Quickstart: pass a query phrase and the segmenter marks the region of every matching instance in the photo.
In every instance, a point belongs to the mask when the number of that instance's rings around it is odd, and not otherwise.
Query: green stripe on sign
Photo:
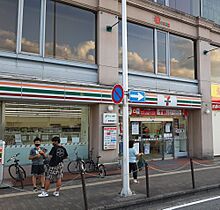
[[[13,87],[0,87],[0,90],[9,91],[21,92],[21,88]]]
[[[80,96],[95,97],[99,97],[100,99],[101,95],[102,94],[92,93],[87,93],[81,92],[83,93],[77,92],[65,92],[66,95],[71,96],[71,95],[74,96]]]
[[[64,91],[60,91],[50,90],[36,89],[24,88],[23,87],[22,92],[34,93],[38,93],[51,94],[55,94],[64,95]]]
[[[149,98],[145,97],[145,100],[152,101],[157,101],[157,98]]]
[[[183,103],[190,104],[188,103],[193,104],[201,104],[201,101],[189,101],[181,100],[177,100],[177,103]]]

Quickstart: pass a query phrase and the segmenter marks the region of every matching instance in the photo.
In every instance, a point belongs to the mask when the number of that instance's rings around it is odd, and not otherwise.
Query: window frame
[[[23,24],[24,8],[24,1],[26,0],[19,0],[19,4],[18,19],[18,27],[17,32],[18,30],[17,37],[17,49],[16,53],[20,54],[29,55],[39,56],[44,57],[44,48],[45,42],[44,44],[45,36],[45,30],[46,12],[46,0],[40,0],[40,22],[39,41],[39,53],[34,53],[22,51],[21,47],[22,43]]]

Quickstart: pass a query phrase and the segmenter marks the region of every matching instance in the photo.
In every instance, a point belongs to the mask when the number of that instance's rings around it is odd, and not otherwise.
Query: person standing
[[[34,148],[31,149],[29,157],[29,160],[32,160],[32,164],[31,171],[32,177],[33,191],[36,192],[38,191],[36,183],[36,180],[37,176],[40,176],[41,186],[41,191],[45,190],[44,189],[45,180],[45,176],[44,171],[45,173],[44,166],[44,162],[43,164],[44,159],[46,156],[46,150],[45,148],[40,146],[41,144],[41,139],[38,137],[37,136],[34,140]]]
[[[136,161],[138,156],[142,154],[143,153],[138,153],[133,146],[134,146],[134,141],[129,141],[129,173],[131,173],[132,171],[133,175],[134,183],[138,183],[137,176],[138,171],[137,166],[137,161]]]
[[[63,146],[60,145],[60,138],[57,136],[56,136],[52,138],[52,142],[53,146],[50,152],[48,157],[49,159],[49,166],[46,172],[45,191],[44,191],[37,196],[41,198],[43,197],[47,197],[49,196],[48,191],[50,184],[51,181],[56,180],[56,191],[52,194],[56,197],[60,196],[59,195],[61,184],[61,180],[63,176],[63,160],[67,158],[68,156],[68,154],[66,150]]]

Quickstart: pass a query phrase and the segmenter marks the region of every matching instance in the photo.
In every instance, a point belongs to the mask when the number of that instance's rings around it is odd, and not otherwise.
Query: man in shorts
[[[41,186],[41,191],[45,190],[44,189],[45,178],[44,171],[45,173],[44,166],[44,162],[43,164],[44,159],[46,156],[45,151],[46,153],[46,149],[45,148],[40,146],[41,144],[41,139],[37,137],[34,140],[34,148],[31,149],[29,157],[29,160],[32,160],[32,166],[31,171],[32,177],[33,191],[36,192],[38,191],[36,183],[36,177],[39,176],[40,176]]]
[[[53,194],[56,198],[57,196],[58,198],[61,185],[61,179],[63,176],[63,160],[67,158],[68,156],[66,149],[62,146],[60,144],[60,138],[57,136],[56,136],[52,138],[52,142],[53,146],[50,152],[48,157],[49,159],[49,166],[46,172],[45,191],[38,195],[38,197],[49,197],[48,190],[50,186],[50,181],[56,180],[56,190]]]

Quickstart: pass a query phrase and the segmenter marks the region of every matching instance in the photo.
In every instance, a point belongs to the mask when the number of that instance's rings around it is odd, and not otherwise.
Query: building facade
[[[0,0],[0,92],[1,108],[0,137],[6,141],[6,158],[18,151],[22,151],[21,161],[24,165],[29,163],[27,157],[34,138],[40,136],[47,148],[51,148],[50,139],[55,135],[59,135],[68,150],[71,160],[75,157],[73,150],[77,146],[79,154],[82,158],[87,158],[89,150],[93,150],[93,156],[101,155],[103,163],[110,163],[117,162],[122,133],[121,110],[121,105],[114,105],[111,98],[111,91],[115,84],[122,84],[121,25],[121,2],[117,0],[63,0],[59,1],[45,0]],[[212,158],[214,154],[212,124],[212,107],[211,84],[215,71],[212,66],[213,56],[218,51],[209,51],[220,44],[220,31],[216,20],[208,19],[202,17],[205,12],[205,2],[195,1],[189,1],[183,5],[177,0],[156,1],[138,0],[127,0],[128,22],[128,48],[129,90],[143,91],[145,96],[138,98],[138,102],[129,101],[130,107],[130,138],[139,142],[139,149],[144,151],[149,158],[165,158],[187,156],[202,158]],[[113,25],[110,31],[106,29]]]

